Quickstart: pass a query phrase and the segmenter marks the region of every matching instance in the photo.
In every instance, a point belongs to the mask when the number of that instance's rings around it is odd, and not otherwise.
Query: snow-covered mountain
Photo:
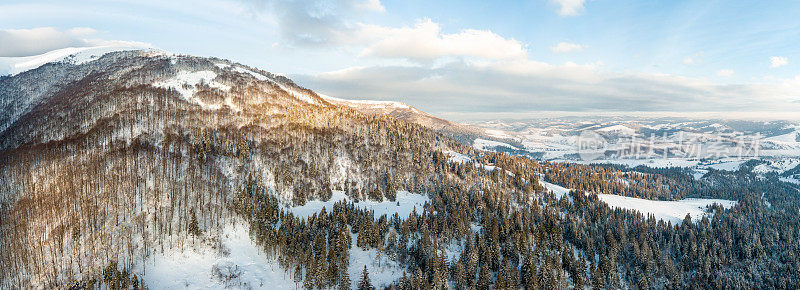
[[[410,106],[397,102],[353,101],[324,96],[299,86],[286,77],[221,59],[177,55],[154,50],[107,48],[67,49],[25,59],[3,60],[12,67],[12,75],[0,78],[0,215],[2,219],[2,268],[2,286],[55,287],[88,283],[112,264],[135,272],[138,282],[162,283],[164,277],[154,273],[172,265],[170,259],[190,264],[174,273],[190,280],[195,267],[209,278],[196,284],[188,280],[171,280],[162,286],[179,284],[192,287],[242,286],[254,287],[253,273],[273,271],[274,278],[294,269],[274,269],[275,263],[262,263],[244,267],[250,278],[222,285],[219,271],[235,271],[247,261],[213,252],[223,248],[239,247],[250,252],[264,245],[245,239],[248,230],[234,224],[250,221],[237,214],[236,200],[242,191],[267,190],[281,207],[306,220],[304,204],[346,195],[341,201],[375,200],[366,210],[381,208],[389,216],[396,212],[406,216],[424,206],[424,180],[416,173],[431,169],[432,158],[419,159],[441,150],[470,150],[454,139],[441,139],[441,133],[463,138],[474,129],[437,118]],[[375,285],[387,285],[402,277],[403,271],[395,262],[383,261],[375,249],[361,249],[353,245],[351,269],[346,270],[357,276],[365,265],[370,265]],[[197,241],[174,237],[192,229],[185,222],[197,220],[203,233]],[[58,251],[60,259],[46,262],[29,250]],[[48,236],[42,247],[28,247],[33,239]],[[173,238],[191,245],[187,252],[171,243]],[[42,199],[58,198],[44,205],[37,205]],[[197,261],[212,256],[213,263]],[[28,199],[38,202],[36,206],[27,206]],[[333,211],[334,201],[324,205]],[[418,193],[399,192],[401,188]],[[155,253],[155,247],[168,249]],[[46,264],[46,270],[35,270]]]
[[[77,47],[71,47],[55,50],[38,55],[21,57],[0,57],[0,76],[13,75],[37,68],[48,63],[67,62],[75,64],[79,64],[94,60],[107,53],[116,51],[137,50],[146,50],[151,48],[139,43],[130,43],[118,42],[112,45]]]
[[[674,131],[675,123],[654,124],[571,122],[538,126],[529,123],[497,124],[489,130],[447,122],[402,103],[346,100],[318,94],[285,77],[222,59],[176,55],[153,50],[123,50],[100,55],[53,56],[60,61],[18,67],[14,74],[0,79],[0,288],[192,288],[352,288],[358,284],[405,289],[583,287],[589,285],[617,288],[682,288],[691,285],[766,288],[798,284],[797,256],[772,256],[764,253],[789,253],[798,247],[798,204],[795,162],[750,162],[715,159],[700,179],[681,169],[634,169],[560,162],[539,162],[530,157],[552,157],[536,150],[538,143],[563,157],[582,136],[581,129],[592,128],[592,138],[636,137],[649,131]],[[690,132],[702,140],[712,133],[734,140],[727,130],[754,125],[711,123]],[[792,133],[782,124],[761,126],[759,132],[773,131],[768,142],[790,147]],[[749,172],[714,169],[751,168]],[[741,282],[742,270],[753,280]]]
[[[88,50],[76,54],[54,53],[54,61],[22,70],[0,80],[0,208],[3,252],[0,256],[2,287],[52,287],[88,283],[111,263],[133,271],[145,282],[157,283],[162,277],[153,271],[175,259],[184,259],[189,274],[194,266],[210,277],[199,285],[189,281],[171,280],[176,285],[219,287],[221,271],[234,271],[246,261],[218,254],[220,247],[249,251],[260,248],[235,223],[245,222],[234,213],[236,196],[251,183],[270,190],[270,194],[289,209],[311,200],[326,200],[337,189],[353,198],[382,200],[388,177],[411,169],[395,169],[388,161],[410,164],[407,148],[437,150],[432,130],[414,133],[415,138],[401,137],[423,129],[412,125],[391,125],[398,121],[382,115],[369,118],[343,101],[324,98],[282,76],[220,59],[175,55],[152,50],[118,51],[98,56]],[[168,243],[177,233],[187,231],[185,221],[198,220],[203,234],[199,240],[179,241],[193,245],[188,253]],[[376,283],[391,283],[403,273],[386,262],[386,274],[373,270]],[[269,270],[287,275],[273,263],[263,262],[243,268],[251,275]],[[353,256],[352,273],[356,275],[375,251],[364,250]],[[28,250],[58,252],[59,260],[45,262]],[[215,257],[216,263],[190,263],[197,257]],[[241,287],[254,287],[254,280],[242,280]],[[39,236],[47,238],[35,247],[30,247]],[[212,243],[220,234],[228,237]],[[25,187],[35,180],[35,188]],[[389,147],[390,143],[407,149]],[[47,263],[47,269],[35,269]]]
[[[675,119],[609,118],[576,117],[504,122],[500,121],[477,122],[471,125],[486,128],[498,139],[521,144],[522,149],[530,155],[543,160],[601,163],[628,164],[632,166],[643,165],[658,167],[702,167],[734,161],[744,161],[752,159],[771,161],[800,159],[800,124],[786,121],[748,121]],[[595,154],[586,154],[585,143],[595,143],[603,148]],[[484,144],[476,143],[476,148],[487,148]]]
[[[363,113],[368,114],[381,114],[393,116],[401,120],[418,124],[433,129],[450,137],[466,141],[471,141],[478,138],[490,138],[488,132],[484,129],[479,127],[456,123],[433,116],[414,107],[404,103],[394,101],[352,100],[331,97],[323,94],[318,94],[323,98],[330,103],[350,107]]]

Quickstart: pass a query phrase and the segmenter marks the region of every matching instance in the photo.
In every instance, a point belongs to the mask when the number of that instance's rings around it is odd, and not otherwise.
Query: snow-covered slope
[[[631,136],[635,134],[636,130],[624,125],[612,125],[614,126],[603,127],[605,128],[596,129],[596,131],[600,132],[609,133],[627,136]]]
[[[406,191],[398,191],[394,202],[388,200],[380,201],[363,200],[355,203],[355,207],[374,211],[374,217],[378,218],[383,215],[390,217],[396,213],[402,217],[407,217],[415,210],[420,211],[427,202],[430,202],[429,198],[423,195],[410,193]],[[330,211],[335,203],[341,201],[349,202],[353,200],[345,195],[343,191],[333,191],[331,198],[326,201],[316,200],[310,201],[302,206],[290,207],[291,212],[296,216],[300,218],[307,218],[319,212],[324,208]]]
[[[473,147],[477,149],[484,150],[489,150],[493,149],[497,147],[502,147],[507,148],[513,150],[517,150],[518,148],[509,144],[501,142],[491,140],[487,140],[479,138],[477,138],[473,143]]]
[[[408,105],[404,103],[393,101],[364,100],[348,100],[337,98],[322,94],[317,94],[322,98],[330,102],[344,105],[359,109],[379,109],[383,110],[390,109],[409,109],[416,112],[419,112],[419,110]]]
[[[137,266],[135,271],[141,274],[146,284],[155,289],[219,289],[226,288],[249,289],[295,289],[292,275],[281,268],[277,261],[267,256],[251,239],[249,233],[249,227],[243,223],[227,225],[217,239],[195,239],[193,243],[186,245],[183,249],[177,248],[171,248],[164,252],[156,254]]]
[[[251,238],[249,226],[243,220],[228,225],[219,233],[208,234],[193,240],[182,248],[170,248],[149,258],[134,269],[152,289],[220,289],[224,288],[243,289],[297,289],[292,270],[283,269],[276,259],[267,255]],[[359,278],[364,266],[368,267],[372,283],[377,286],[387,286],[401,277],[404,272],[404,268],[384,255],[379,255],[376,249],[363,250],[353,243],[350,252],[349,264],[347,271],[350,277]],[[357,205],[376,210],[375,216],[397,212],[402,216],[408,216],[414,206],[421,210],[420,200],[423,205],[427,198],[414,194],[398,192],[398,202],[402,204],[396,208],[393,202],[375,203],[361,202]],[[326,205],[329,210],[335,201],[348,199],[339,191],[329,202],[314,201],[302,207],[295,207],[290,210],[297,215],[306,219]],[[359,234],[351,234],[354,242]]]
[[[692,217],[693,222],[700,220],[703,216],[708,215],[707,208],[715,203],[721,205],[726,209],[734,206],[738,202],[734,201],[721,199],[689,198],[671,201],[661,201],[622,196],[618,195],[597,193],[598,198],[613,208],[619,208],[635,210],[647,215],[652,214],[655,218],[677,224],[681,224],[688,213]],[[540,184],[546,188],[546,190],[551,191],[559,198],[563,196],[567,196],[571,189],[547,182],[540,179]]]
[[[598,194],[598,198],[605,202],[612,207],[636,210],[646,215],[652,214],[658,219],[671,222],[673,224],[680,224],[688,213],[692,218],[693,222],[697,221],[707,214],[706,209],[707,207],[716,203],[721,205],[725,208],[729,208],[735,205],[736,201],[725,200],[721,199],[708,199],[690,198],[674,201],[661,201],[651,200],[608,194]]]
[[[350,107],[357,111],[368,114],[378,114],[389,115],[404,121],[418,124],[440,132],[446,135],[460,139],[471,141],[477,137],[487,138],[491,137],[483,128],[462,124],[456,123],[436,117],[407,104],[393,101],[361,100],[352,100],[333,97],[322,94],[317,94],[319,97],[332,104]]]
[[[75,47],[64,48],[44,53],[39,55],[22,57],[0,57],[0,76],[9,74],[14,75],[29,70],[37,68],[47,63],[67,61],[76,64],[81,64],[96,59],[109,52],[127,50],[131,50],[150,49],[150,47],[135,43],[127,44],[121,44],[105,46]]]
[[[775,172],[779,174],[783,173],[796,167],[800,165],[800,158],[782,158],[782,159],[770,161],[758,165],[753,168],[753,172],[757,173],[762,174],[770,172]]]

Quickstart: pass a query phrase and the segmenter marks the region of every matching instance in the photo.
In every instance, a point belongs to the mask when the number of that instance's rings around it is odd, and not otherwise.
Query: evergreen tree
[[[486,290],[490,289],[492,282],[491,274],[489,272],[487,268],[484,264],[481,268],[477,283],[476,288],[482,290]]]
[[[455,283],[455,288],[458,289],[466,289],[468,284],[467,283],[465,277],[465,270],[463,261],[459,260],[453,267],[455,269],[451,272],[453,272],[452,279]]]
[[[295,268],[294,272],[294,276],[293,278],[296,285],[296,288],[300,286],[298,285],[303,281],[303,277],[302,268],[298,264]]]
[[[351,288],[351,283],[348,272],[344,269],[342,269],[340,277],[338,283],[338,289],[341,290],[350,290]]]
[[[371,283],[366,265],[365,264],[360,280],[358,284],[358,289],[361,290],[370,290],[374,289],[374,288]]]

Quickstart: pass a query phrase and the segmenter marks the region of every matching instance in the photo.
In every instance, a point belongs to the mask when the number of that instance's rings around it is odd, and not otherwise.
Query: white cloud
[[[89,46],[90,44],[87,40],[80,38],[94,33],[94,30],[87,28],[77,28],[67,31],[63,31],[50,27],[40,27],[42,28],[24,29],[0,29],[0,57],[16,57],[36,55],[57,49],[68,47],[78,47]]]
[[[718,76],[726,77],[730,77],[734,75],[734,71],[730,69],[720,69],[722,70],[718,70],[717,73]]]
[[[528,57],[525,46],[517,40],[503,37],[488,30],[465,29],[453,34],[442,33],[440,24],[428,19],[418,20],[413,26],[393,27],[359,22],[365,12],[385,12],[385,8],[379,0],[241,0],[251,3],[256,11],[261,11],[275,25],[285,41],[280,45],[325,48],[342,48],[347,51],[360,51],[360,56],[368,56],[409,60],[417,62],[428,62],[444,58],[462,57],[494,60],[501,59],[520,59]]]
[[[575,51],[579,51],[583,50],[584,46],[579,44],[565,42],[561,42],[556,45],[549,48],[554,53],[565,53]]]
[[[77,27],[70,29],[68,32],[75,36],[84,37],[92,35],[98,32],[95,29],[87,27]]]
[[[574,16],[578,15],[583,11],[586,0],[551,0],[551,2],[561,7],[557,14],[564,16]]]
[[[770,59],[771,67],[774,68],[775,68],[787,65],[788,63],[788,58],[784,57],[772,56]]]
[[[444,57],[471,57],[496,60],[501,59],[521,59],[526,58],[527,54],[523,44],[517,40],[505,38],[487,30],[466,29],[454,34],[442,34],[440,25],[428,19],[417,21],[414,27],[391,28],[373,25],[363,25],[359,35],[359,41],[367,43],[367,47],[362,51],[362,56],[375,56],[393,58],[402,58],[420,61],[427,61]]]
[[[687,66],[698,65],[702,63],[703,63],[703,52],[698,52],[684,58],[683,60],[683,64]]]
[[[39,27],[41,28],[23,29],[0,29],[0,57],[22,57],[38,55],[60,49],[72,47],[75,48],[105,46],[138,47],[153,47],[152,44],[140,42],[93,39],[85,39],[97,33],[95,29],[84,27],[77,27],[65,31],[50,27]]]
[[[357,8],[369,11],[381,12],[381,13],[386,11],[385,8],[379,0],[366,0],[362,2],[357,2],[353,5]]]
[[[507,61],[483,62],[456,61],[432,67],[423,65],[411,66],[379,66],[357,67],[311,76],[294,76],[300,83],[329,95],[352,98],[396,100],[406,102],[432,113],[457,112],[468,114],[473,112],[591,111],[705,112],[710,111],[800,111],[800,103],[791,103],[800,98],[800,82],[794,80],[769,84],[717,84],[707,80],[660,74],[612,73],[600,69],[602,63],[554,65],[531,60],[509,60]]]
[[[252,4],[252,11],[261,12],[272,23],[276,25],[282,37],[291,44],[308,47],[316,47],[335,46],[345,44],[353,40],[353,35],[358,34],[358,26],[356,19],[366,13],[372,12],[381,13],[385,12],[385,8],[379,0],[239,0],[243,2]]]

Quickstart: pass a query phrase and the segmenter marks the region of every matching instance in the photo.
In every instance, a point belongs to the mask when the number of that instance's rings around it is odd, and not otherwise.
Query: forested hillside
[[[800,203],[797,185],[780,181],[779,176],[759,177],[748,171],[729,172],[711,171],[699,180],[679,169],[632,168],[544,162],[470,148],[469,136],[457,136],[383,114],[367,114],[300,87],[287,78],[220,59],[137,51],[111,53],[88,63],[55,63],[0,80],[0,275],[2,288],[163,288],[143,280],[142,264],[162,253],[216,243],[228,225],[245,221],[252,242],[299,286],[310,288],[394,287],[404,289],[623,288],[800,288]],[[597,198],[597,194],[614,194],[649,199],[672,200],[694,197],[722,198],[738,201],[732,208],[713,206],[695,223],[690,216],[677,225],[635,211],[611,208]],[[354,246],[381,256],[374,262],[396,264],[404,273],[386,285],[373,285],[366,279],[349,275],[347,269],[356,266],[368,278],[371,265],[350,265]],[[358,204],[368,201],[397,202],[398,190],[425,196],[430,201],[406,215],[378,215]],[[293,210],[311,201],[327,201],[340,190],[349,198],[306,218]],[[547,189],[546,182],[577,190],[561,195]],[[224,280],[234,275],[214,274]]]

